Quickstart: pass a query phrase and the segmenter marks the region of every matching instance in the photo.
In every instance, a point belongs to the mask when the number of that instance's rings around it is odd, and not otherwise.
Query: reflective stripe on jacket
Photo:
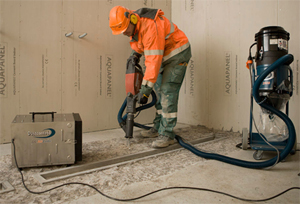
[[[167,60],[189,47],[189,43],[187,38],[185,34],[173,23],[163,16],[164,12],[159,9],[142,8],[142,9],[137,10],[133,13],[137,14],[138,20],[136,27],[135,33],[131,40],[130,44],[132,49],[138,53],[145,55],[145,63],[146,69],[144,77],[143,84],[147,84],[152,87],[156,81],[158,76],[161,65],[161,63]]]

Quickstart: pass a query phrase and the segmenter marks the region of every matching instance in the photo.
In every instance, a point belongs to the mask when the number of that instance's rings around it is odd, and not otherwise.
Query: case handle
[[[55,112],[30,112],[31,115],[32,113],[32,122],[36,122],[34,121],[35,119],[35,115],[37,114],[41,115],[50,114],[52,115],[52,123],[54,120],[54,113],[57,113]]]

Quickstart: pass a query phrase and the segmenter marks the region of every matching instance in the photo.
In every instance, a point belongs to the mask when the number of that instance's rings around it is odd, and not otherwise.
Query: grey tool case
[[[26,167],[47,166],[56,165],[73,164],[78,161],[82,161],[82,121],[78,113],[64,114],[57,114],[54,112],[32,112],[27,115],[17,115],[12,122],[11,127],[11,139],[14,139],[15,150],[12,143],[12,165],[16,167],[15,163],[14,152],[16,157],[18,166],[21,168]]]

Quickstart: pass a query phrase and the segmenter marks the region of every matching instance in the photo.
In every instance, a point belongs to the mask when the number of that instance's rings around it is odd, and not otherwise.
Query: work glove
[[[132,54],[130,57],[129,57],[127,61],[129,62],[130,61],[134,64],[136,65],[137,64],[141,61],[140,60],[141,55],[137,53]]]
[[[147,97],[144,95],[140,93],[138,93],[138,103],[141,104],[146,104],[148,101],[148,97]]]
[[[142,85],[140,91],[139,89],[138,98],[138,103],[141,104],[146,104],[148,101],[148,99],[152,91],[152,88],[146,85]]]

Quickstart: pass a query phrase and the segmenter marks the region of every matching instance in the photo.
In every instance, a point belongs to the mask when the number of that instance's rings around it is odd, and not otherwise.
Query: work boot
[[[140,132],[142,133],[140,133],[142,137],[149,138],[153,138],[158,136],[158,130],[156,130],[156,129],[152,127],[151,129],[143,131]]]
[[[158,140],[153,141],[152,146],[154,148],[159,148],[168,147],[168,146],[173,144],[175,143],[175,139],[172,139],[167,136],[161,135],[159,135],[157,139]]]

